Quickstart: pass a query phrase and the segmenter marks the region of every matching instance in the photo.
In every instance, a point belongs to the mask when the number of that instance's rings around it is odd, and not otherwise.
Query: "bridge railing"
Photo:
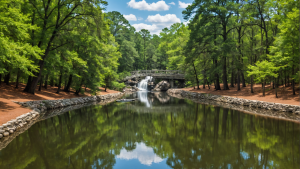
[[[131,73],[131,76],[128,76],[123,79],[124,81],[130,79],[134,77],[145,76],[159,76],[166,77],[164,76],[175,77],[173,78],[177,77],[184,78],[184,75],[182,71],[178,70],[140,70],[136,71],[132,71]]]
[[[131,75],[142,74],[166,74],[171,75],[175,74],[173,75],[178,74],[183,74],[183,72],[179,70],[139,70],[137,71],[133,71],[132,70]]]

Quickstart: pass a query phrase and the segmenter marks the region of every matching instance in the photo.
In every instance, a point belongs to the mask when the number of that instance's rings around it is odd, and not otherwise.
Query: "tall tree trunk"
[[[48,83],[48,75],[47,73],[45,81],[44,88],[47,89]]]
[[[287,83],[286,69],[284,72],[285,77],[284,75],[284,84],[286,88],[287,86],[286,81]]]
[[[146,67],[148,66],[146,66],[145,55],[146,51],[145,50],[145,36],[144,38],[144,69],[148,70],[147,69]],[[106,92],[106,89],[105,90]]]
[[[237,91],[240,91],[240,70],[238,68],[237,81]]]
[[[241,70],[242,83],[242,87],[246,87],[245,78],[244,79],[244,74]]]
[[[18,68],[17,73],[16,86],[15,88],[18,88],[19,83],[20,71]]]
[[[194,61],[192,61],[193,63],[194,72],[195,78],[197,85],[197,89],[201,89],[199,87],[199,82],[197,73],[195,67]]]
[[[262,84],[263,86],[263,96],[265,96],[265,79],[264,79]]]
[[[209,89],[210,89],[210,85],[208,80],[206,79],[207,84]]]
[[[292,81],[292,85],[293,95],[296,95],[295,90],[295,81],[293,77]],[[294,63],[292,66],[292,74],[293,76],[295,72],[294,71]]]
[[[207,81],[206,74],[206,70],[204,68],[204,71],[203,78],[204,76],[203,81],[203,89],[205,89],[206,79]]]
[[[225,90],[229,90],[228,81],[227,83],[227,78],[226,63],[226,56],[223,56],[223,63],[224,61],[223,66],[223,79],[222,77],[223,83],[223,89]]]
[[[275,83],[275,92],[276,98],[278,98],[278,94],[277,90],[278,86],[276,82],[276,78],[274,78],[273,87],[274,85],[274,81]]]
[[[41,73],[43,70],[44,65],[45,63],[44,61],[47,57],[50,51],[50,48],[53,40],[55,39],[58,29],[54,29],[48,42],[46,47],[45,52],[38,64],[39,70],[39,72],[35,73],[35,75],[32,79],[31,83],[28,89],[29,90],[23,90],[29,93],[34,94],[35,92],[35,90],[41,77]],[[42,30],[42,35],[44,35],[46,31],[47,27],[47,20],[44,20],[44,24]],[[38,47],[42,47],[41,46],[43,42],[42,40],[40,41],[39,42]],[[43,39],[43,38],[44,37],[40,38]]]
[[[70,87],[72,82],[73,75],[71,74],[69,77],[68,84],[66,86],[65,90],[63,91],[68,92],[70,91]]]
[[[254,93],[253,86],[253,75],[251,75],[251,93]]]
[[[28,78],[26,86],[24,90],[22,91],[28,91],[30,86],[31,86],[31,82],[32,76],[28,76]]]
[[[61,86],[62,76],[62,72],[61,70],[60,74],[58,86],[57,92],[55,92],[59,94]]]
[[[253,57],[252,59],[253,54],[253,50],[254,36],[254,31],[252,27],[251,30],[251,36],[252,34],[251,39],[251,51],[250,60],[250,64],[253,65]],[[251,75],[250,79],[251,83],[250,81],[251,85],[251,93],[254,93],[253,86],[253,75]]]
[[[218,73],[215,73],[215,79],[216,83],[215,81],[216,85],[215,83],[215,89],[217,90],[221,90],[220,84],[219,81],[219,77]],[[217,61],[215,58],[214,62],[215,60],[215,66],[217,70]]]
[[[226,68],[227,70],[226,61],[226,55],[227,54],[223,53],[223,69],[222,67],[223,73],[223,78],[222,76],[223,84],[223,89],[225,90],[229,90],[229,88],[227,80],[227,72]],[[223,28],[223,42],[226,43],[227,39],[227,33],[226,26],[224,23]]]
[[[38,91],[41,91],[42,86],[43,82],[43,76],[41,76],[40,81],[40,83]]]
[[[234,87],[234,74],[233,63],[233,59],[232,57],[232,62],[231,63],[232,67],[231,70],[232,68],[231,75],[231,83],[230,87]]]
[[[10,72],[6,75],[5,76],[4,83],[6,83],[6,85],[9,85],[10,75],[11,73]]]

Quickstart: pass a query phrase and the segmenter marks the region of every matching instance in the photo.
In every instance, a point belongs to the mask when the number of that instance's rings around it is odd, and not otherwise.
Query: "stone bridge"
[[[150,76],[154,78],[155,79],[166,80],[170,82],[172,88],[174,86],[174,82],[176,79],[179,83],[183,84],[185,79],[185,76],[181,71],[177,70],[139,70],[137,71],[133,71],[131,72],[131,76],[128,76],[123,79],[124,82],[129,80],[136,79],[134,80],[143,79],[147,76]]]
[[[131,72],[131,76],[128,76],[123,79],[123,81],[126,81],[135,78],[143,78],[147,76],[152,76],[153,78],[162,79],[170,79],[179,80],[183,80],[185,79],[184,75],[181,71],[177,70],[139,70],[137,71],[133,71]]]

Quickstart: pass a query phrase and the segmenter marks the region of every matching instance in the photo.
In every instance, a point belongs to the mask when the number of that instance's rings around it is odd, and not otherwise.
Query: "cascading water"
[[[151,76],[146,76],[146,78],[142,80],[141,81],[138,85],[139,90],[146,90],[147,92],[148,83],[149,79],[151,82],[152,78]]]
[[[151,107],[150,103],[147,96],[148,94],[147,95],[148,82],[152,80],[152,77],[150,76],[146,76],[146,78],[141,81],[138,85],[138,87],[140,91],[136,92],[138,93],[138,97],[141,102],[146,104],[146,107]]]

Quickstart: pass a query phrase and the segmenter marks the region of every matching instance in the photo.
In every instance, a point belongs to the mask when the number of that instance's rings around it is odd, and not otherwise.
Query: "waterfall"
[[[152,78],[151,76],[146,76],[146,78],[141,81],[138,85],[139,90],[146,90],[147,92],[148,83],[149,79],[151,82]]]

